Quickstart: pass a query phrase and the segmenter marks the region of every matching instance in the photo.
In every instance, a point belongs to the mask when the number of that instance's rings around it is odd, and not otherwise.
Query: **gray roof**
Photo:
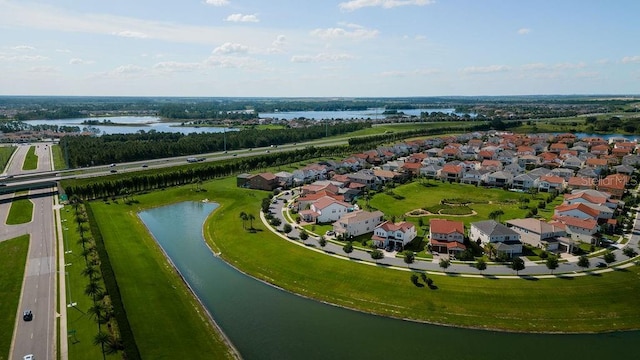
[[[503,235],[514,236],[518,236],[519,234],[513,230],[502,224],[494,220],[488,220],[472,223],[471,226],[473,226],[480,230],[481,232],[490,236],[498,236]]]

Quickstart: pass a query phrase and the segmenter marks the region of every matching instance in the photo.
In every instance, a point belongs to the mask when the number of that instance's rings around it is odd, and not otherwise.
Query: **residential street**
[[[452,276],[477,276],[514,278],[532,276],[539,278],[565,276],[582,276],[592,273],[600,273],[612,271],[616,268],[624,268],[632,265],[622,251],[623,247],[630,247],[640,254],[638,245],[640,238],[640,219],[636,213],[634,230],[638,234],[630,235],[624,235],[629,238],[628,244],[617,244],[610,249],[615,255],[616,261],[606,268],[596,268],[596,264],[605,262],[602,255],[590,258],[590,267],[585,269],[577,265],[578,257],[567,254],[562,254],[562,258],[568,261],[560,262],[558,268],[553,271],[549,270],[544,263],[536,263],[525,259],[525,269],[518,272],[518,277],[515,271],[511,269],[509,264],[488,263],[487,269],[481,272],[475,268],[473,262],[466,262],[454,261],[445,271],[439,266],[440,256],[435,256],[432,261],[417,260],[411,264],[407,265],[403,258],[397,257],[395,252],[387,252],[383,250],[385,257],[375,262],[368,252],[355,248],[349,255],[344,252],[341,245],[328,241],[323,249],[318,242],[320,234],[314,235],[310,234],[308,240],[291,240],[284,233],[276,231],[282,229],[287,220],[284,214],[287,204],[294,196],[291,191],[285,195],[281,194],[276,198],[284,199],[271,204],[270,208],[273,214],[283,222],[276,230],[271,226],[261,213],[261,219],[267,227],[284,239],[298,245],[307,247],[311,251],[319,251],[328,255],[352,261],[359,261],[370,266],[384,266],[407,271],[416,270],[436,274]],[[299,238],[300,232],[297,224],[290,223],[293,229],[288,235],[293,238]]]

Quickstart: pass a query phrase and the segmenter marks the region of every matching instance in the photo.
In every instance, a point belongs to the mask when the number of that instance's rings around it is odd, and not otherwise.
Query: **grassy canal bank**
[[[363,265],[334,258],[293,245],[268,231],[258,220],[254,221],[255,232],[245,231],[239,215],[242,211],[257,218],[261,200],[269,193],[237,188],[233,177],[204,183],[204,192],[196,192],[192,185],[136,196],[131,204],[95,201],[90,204],[97,219],[114,268],[126,308],[135,310],[127,312],[142,356],[157,354],[153,349],[167,343],[178,344],[177,339],[186,339],[179,351],[184,356],[206,345],[191,340],[192,334],[214,330],[202,318],[201,310],[161,252],[136,215],[136,211],[183,201],[209,199],[222,205],[206,222],[204,232],[207,241],[230,264],[255,277],[301,295],[341,306],[381,315],[456,326],[528,332],[599,332],[640,328],[640,311],[634,302],[640,289],[640,269],[636,266],[600,275],[540,280],[469,278],[451,276],[433,276],[438,290],[417,287],[410,283],[408,272]],[[176,325],[175,329],[162,326],[168,322]],[[207,346],[214,348],[213,339]]]

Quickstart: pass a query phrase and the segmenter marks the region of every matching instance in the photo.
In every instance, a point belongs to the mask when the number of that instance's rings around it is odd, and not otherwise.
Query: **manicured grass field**
[[[190,199],[200,199],[204,196],[222,205],[206,223],[204,233],[211,246],[233,265],[258,278],[286,289],[319,300],[382,315],[461,326],[519,331],[576,332],[604,331],[640,328],[640,309],[635,302],[640,291],[640,269],[636,267],[604,274],[566,279],[562,278],[541,280],[474,278],[433,275],[437,291],[411,285],[409,272],[359,264],[334,258],[291,244],[268,231],[260,222],[254,222],[254,226],[261,231],[251,233],[243,230],[239,212],[257,213],[261,199],[270,193],[236,188],[234,177],[205,183],[206,193],[195,193],[184,187],[136,196],[137,204],[133,205],[93,203],[93,208],[102,228],[127,308],[136,310],[128,313],[143,355],[154,357],[170,337],[172,345],[184,341],[189,344],[181,352],[193,348],[202,349],[204,343],[193,344],[186,334],[198,334],[204,323],[196,321],[176,321],[176,312],[186,310],[182,303],[190,297],[182,285],[175,291],[167,283],[180,284],[174,273],[163,259],[154,242],[135,216],[137,210]],[[497,190],[496,194],[483,197],[499,200],[509,196],[507,191]],[[162,333],[154,332],[158,325],[169,321],[179,329],[165,327]],[[167,314],[150,314],[149,307],[165,309]],[[399,209],[420,207],[421,202],[408,205],[395,205]],[[406,202],[415,201],[407,195]],[[454,197],[448,192],[446,198]],[[156,315],[163,319],[152,319]]]
[[[159,247],[136,215],[138,208],[159,206],[169,200],[202,198],[202,193],[192,192],[190,186],[165,191],[160,191],[144,196],[135,196],[136,200],[141,199],[141,205],[130,206],[123,203],[112,203],[95,202],[90,204],[98,222],[118,284],[129,322],[142,358],[149,359],[214,359],[233,358],[221,336],[209,322],[203,309],[190,292],[177,273],[164,256]]]
[[[26,193],[16,193],[15,196],[20,199],[12,201],[9,213],[6,222],[7,225],[14,225],[27,223],[32,220],[33,212],[33,203],[26,197]]]
[[[0,146],[0,172],[3,172],[8,163],[9,160],[14,151],[17,149],[15,146]]]
[[[0,241],[0,359],[9,359],[9,352],[14,329],[24,275],[25,266],[29,243],[29,235],[24,235],[16,238],[4,241]]]
[[[38,165],[38,157],[35,153],[35,146],[31,146],[28,151],[25,157],[24,164],[23,162],[22,170],[36,170]]]
[[[58,145],[52,145],[51,149],[53,156],[53,160],[54,170],[59,170],[66,169],[67,167],[61,147]]]
[[[384,192],[377,193],[369,201],[370,206],[383,212],[388,216],[395,216],[397,221],[411,211],[425,208],[430,211],[443,210],[442,215],[435,215],[422,216],[423,222],[426,226],[431,218],[442,218],[462,221],[467,229],[470,223],[489,219],[490,212],[501,209],[504,213],[500,220],[524,217],[528,213],[529,209],[520,209],[518,200],[523,197],[530,198],[529,207],[535,207],[543,195],[539,194],[534,197],[528,194],[511,192],[500,189],[486,189],[467,184],[449,183],[444,183],[437,180],[419,180],[405,185],[401,185],[393,189],[394,193],[405,198],[397,200]],[[458,209],[454,206],[444,206],[439,203],[444,199],[450,199],[465,200],[471,202],[466,206],[461,206],[462,209]],[[418,224],[418,217],[406,216],[405,220]],[[468,209],[475,211],[476,215],[455,215],[457,211],[463,214],[468,214]],[[362,198],[359,202],[360,207],[366,210],[366,203]]]

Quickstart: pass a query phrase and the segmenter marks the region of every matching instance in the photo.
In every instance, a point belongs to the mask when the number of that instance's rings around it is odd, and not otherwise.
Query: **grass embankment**
[[[208,322],[205,311],[191,293],[136,215],[138,205],[130,206],[120,202],[107,203],[95,202],[90,204],[98,223],[118,285],[130,325],[142,358],[157,359],[210,359],[233,358],[233,355],[213,325]],[[166,191],[156,192],[150,195],[143,196],[145,206],[151,207],[160,205],[160,201],[166,201],[168,196],[172,199],[187,199],[194,196],[190,186]]]
[[[12,146],[0,146],[0,172],[4,171],[13,153],[17,148],[18,147]]]
[[[71,264],[65,267],[66,295],[66,303],[59,306],[65,306],[70,303],[77,303],[74,307],[67,308],[67,331],[75,331],[75,335],[68,337],[68,353],[70,359],[98,359],[102,357],[101,346],[93,344],[93,340],[98,331],[97,323],[89,313],[89,309],[94,305],[91,297],[85,294],[84,290],[89,283],[89,278],[83,274],[86,264],[83,254],[83,247],[81,242],[73,206],[65,206],[60,212],[63,229],[65,255],[64,253],[65,264]],[[107,358],[119,359],[121,354],[107,355]]]
[[[31,146],[28,151],[25,157],[24,164],[23,162],[22,170],[36,170],[38,165],[38,157],[35,153],[35,146]]]
[[[53,162],[54,170],[59,170],[66,169],[67,167],[60,145],[55,144],[57,145],[52,145],[51,149],[53,157]]]
[[[296,293],[331,303],[381,315],[460,326],[518,331],[575,332],[594,332],[640,328],[640,309],[635,302],[640,289],[640,269],[636,267],[604,274],[566,279],[561,278],[540,280],[472,278],[433,275],[438,290],[416,287],[411,283],[408,272],[364,265],[337,259],[292,244],[271,233],[259,222],[253,222],[258,232],[252,233],[243,230],[240,212],[257,214],[261,199],[269,193],[236,188],[234,177],[205,183],[206,193],[195,193],[185,187],[136,196],[140,203],[133,206],[97,203],[92,204],[104,235],[118,278],[136,337],[146,344],[139,344],[142,353],[157,355],[164,344],[189,343],[182,351],[201,350],[204,343],[192,344],[192,335],[201,333],[203,322],[175,318],[175,312],[186,310],[182,303],[189,295],[158,250],[156,244],[135,216],[136,210],[205,197],[222,205],[206,223],[205,236],[215,250],[231,264],[256,277]],[[178,329],[164,327],[161,334],[156,331],[164,323],[173,323]],[[179,290],[171,288],[172,282]]]
[[[24,235],[16,238],[4,241],[0,241],[0,359],[9,359],[9,354],[19,302],[23,280],[29,244],[29,235]]]
[[[29,223],[32,219],[33,213],[33,204],[28,198],[28,192],[15,193],[15,200],[12,201],[8,216],[7,215],[6,225],[13,225]]]

